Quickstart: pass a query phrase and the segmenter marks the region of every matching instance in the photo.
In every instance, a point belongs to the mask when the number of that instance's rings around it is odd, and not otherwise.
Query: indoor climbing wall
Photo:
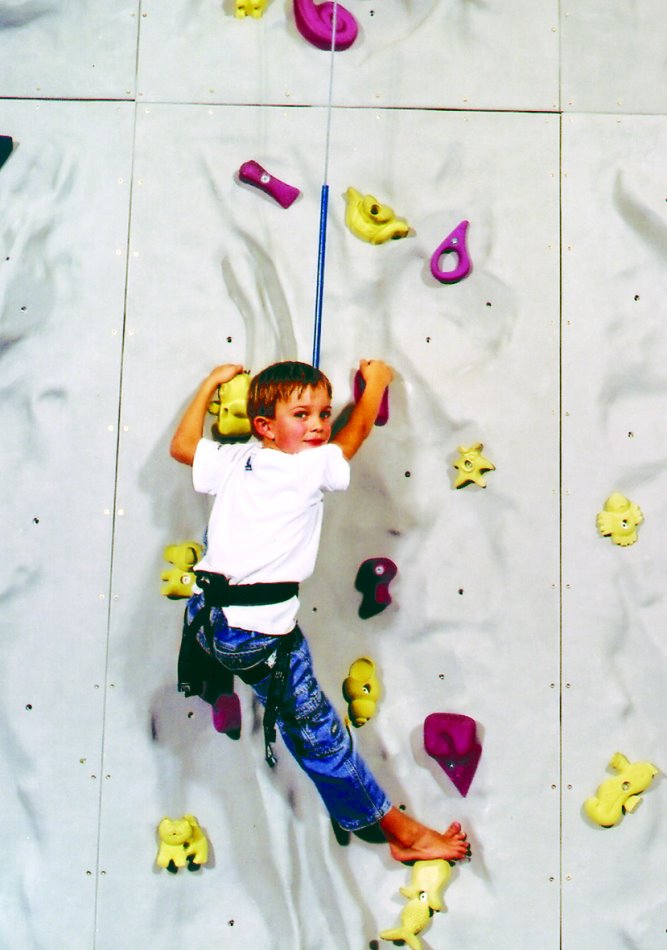
[[[473,857],[454,868],[440,911],[420,934],[425,950],[533,947],[602,950],[663,948],[667,929],[665,862],[665,564],[661,534],[666,505],[664,336],[667,108],[661,3],[592,2],[583,11],[554,3],[352,0],[337,8],[338,23],[359,29],[349,48],[332,54],[313,44],[323,29],[312,3],[268,1],[258,16],[237,17],[231,0],[57,4],[0,0],[0,135],[12,137],[0,170],[1,393],[4,427],[2,514],[8,546],[1,586],[3,812],[13,845],[1,893],[0,946],[76,950],[183,946],[188,942],[263,950],[390,946],[379,934],[398,925],[411,873],[376,843],[338,842],[316,795],[280,743],[274,771],[264,764],[260,714],[240,683],[241,738],[215,731],[210,706],[175,689],[183,600],[162,596],[165,546],[202,539],[209,503],[192,491],[189,471],[168,458],[170,436],[192,392],[214,363],[239,361],[253,371],[281,358],[312,358],[322,183],[329,184],[320,363],[334,384],[336,411],[350,402],[359,358],[384,358],[396,368],[387,418],[355,459],[350,491],[328,499],[317,570],[303,588],[301,617],[324,689],[346,714],[342,685],[356,659],[371,658],[382,692],[371,719],[352,734],[393,801],[436,827],[460,819],[469,835]],[[158,821],[196,815],[209,842],[209,862],[194,873],[158,868]],[[477,739],[456,757],[424,748],[424,721],[434,713],[466,717]],[[370,558],[397,567],[384,600],[367,616],[357,571]],[[252,161],[301,193],[287,208],[273,199],[269,181],[243,182],[242,165]],[[386,233],[354,204],[355,192],[391,209]],[[449,279],[464,249],[473,265],[458,281]]]

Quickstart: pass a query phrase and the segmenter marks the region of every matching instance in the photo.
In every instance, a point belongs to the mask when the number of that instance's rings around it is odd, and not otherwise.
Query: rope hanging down
[[[328,97],[324,172],[321,193],[318,254],[313,342],[312,365],[319,368],[322,328],[322,317],[327,225],[329,192],[328,173],[331,124],[334,62],[337,23],[338,1],[334,0],[333,8]]]

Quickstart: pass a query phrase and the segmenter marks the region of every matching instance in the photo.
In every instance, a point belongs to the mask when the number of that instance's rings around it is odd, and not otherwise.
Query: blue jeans
[[[290,667],[284,697],[278,710],[277,723],[286,745],[300,766],[312,780],[332,818],[345,830],[355,831],[378,822],[389,810],[391,803],[353,746],[350,735],[315,678],[310,650],[304,636],[299,636],[290,657]],[[212,646],[215,657],[227,669],[234,673],[239,673],[267,660],[275,650],[281,638],[229,627],[223,609],[214,607],[210,611],[210,625],[213,632]],[[203,605],[203,595],[195,594],[188,603],[185,622],[190,622]],[[269,675],[251,687],[263,706],[266,702],[269,680]],[[209,649],[201,631],[198,638],[204,648]]]

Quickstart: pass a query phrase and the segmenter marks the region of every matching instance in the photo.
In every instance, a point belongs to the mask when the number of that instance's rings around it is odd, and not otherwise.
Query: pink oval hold
[[[294,15],[297,28],[304,38],[313,45],[322,50],[331,50],[332,42],[334,16],[334,3],[329,0],[320,4],[316,4],[311,0],[294,0]],[[357,22],[353,15],[341,4],[337,4],[336,15],[336,36],[333,46],[336,51],[348,49],[354,42],[358,33],[358,27]]]
[[[284,208],[288,208],[301,193],[299,189],[271,175],[256,160],[250,160],[242,164],[239,169],[239,179],[243,182],[254,186],[261,190],[278,202]]]
[[[469,224],[468,220],[463,220],[443,241],[434,252],[431,258],[430,265],[432,275],[439,281],[443,283],[455,283],[466,277],[472,269],[472,263],[469,256],[466,244],[467,229]],[[439,262],[442,255],[452,253],[457,254],[457,263],[454,269],[449,271],[440,270]]]

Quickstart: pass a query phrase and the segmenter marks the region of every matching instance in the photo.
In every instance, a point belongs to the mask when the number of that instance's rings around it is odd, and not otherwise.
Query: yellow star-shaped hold
[[[235,7],[235,17],[242,18],[249,16],[256,18],[261,17],[267,4],[267,0],[236,0]]]
[[[484,447],[481,442],[470,446],[460,446],[456,449],[460,454],[453,466],[459,471],[454,487],[458,489],[473,482],[482,488],[486,488],[486,482],[482,475],[486,472],[495,470],[495,465],[481,454]]]

